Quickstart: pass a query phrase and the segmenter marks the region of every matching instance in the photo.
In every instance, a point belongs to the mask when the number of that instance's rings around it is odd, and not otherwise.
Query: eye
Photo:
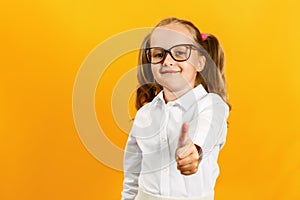
[[[152,56],[154,58],[162,58],[163,57],[163,53],[153,53]]]
[[[178,56],[182,56],[186,55],[186,51],[182,51],[179,50],[175,51],[175,54]]]
[[[154,58],[163,58],[164,57],[164,53],[163,50],[162,50],[159,48],[153,48],[151,51],[151,57]]]
[[[188,47],[184,45],[177,45],[179,46],[175,46],[172,50],[172,53],[174,56],[180,58],[178,59],[185,58],[186,58],[189,52],[188,51]]]

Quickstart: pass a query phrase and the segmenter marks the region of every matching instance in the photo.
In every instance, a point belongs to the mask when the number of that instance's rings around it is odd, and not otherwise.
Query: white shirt
[[[219,173],[219,168],[217,162],[219,152],[225,143],[227,130],[227,119],[229,112],[229,108],[219,95],[212,93],[207,93],[201,84],[187,93],[176,100],[166,103],[161,92],[149,103],[138,110],[126,146],[124,161],[124,178],[122,196],[122,200],[133,200],[135,197],[139,188],[146,192],[161,196],[172,197],[196,197],[213,196],[215,183]],[[187,176],[180,174],[175,159],[175,152],[177,148],[178,139],[183,122],[189,122],[189,127],[188,134],[194,143],[202,148],[203,153],[203,157],[199,165],[197,173]]]

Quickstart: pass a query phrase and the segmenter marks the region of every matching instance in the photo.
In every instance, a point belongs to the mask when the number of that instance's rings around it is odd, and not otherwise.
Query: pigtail
[[[200,72],[201,76],[204,77],[205,81],[205,86],[209,92],[212,92],[220,95],[224,101],[228,103],[228,105],[231,110],[231,106],[228,102],[228,97],[226,89],[225,66],[224,68],[225,63],[224,52],[222,47],[218,40],[214,35],[210,34],[201,34],[202,44],[203,47],[206,51],[210,58],[206,60],[206,66],[202,72]]]
[[[222,76],[223,81],[226,82],[225,78],[224,67],[225,61],[224,57],[224,53],[223,49],[218,40],[214,35],[210,34],[205,34],[205,36],[206,36],[204,41],[203,46],[210,56],[212,60],[213,60],[217,67],[219,69]]]

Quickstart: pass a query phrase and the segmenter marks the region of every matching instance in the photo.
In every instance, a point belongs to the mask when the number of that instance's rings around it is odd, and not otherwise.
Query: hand
[[[178,144],[175,155],[177,163],[177,169],[184,175],[191,175],[197,172],[198,170],[199,163],[202,158],[203,157],[199,157],[203,154],[201,148],[195,145],[189,137],[188,134],[188,125],[187,123],[183,123],[181,132],[179,137]],[[199,151],[202,153],[199,156]]]

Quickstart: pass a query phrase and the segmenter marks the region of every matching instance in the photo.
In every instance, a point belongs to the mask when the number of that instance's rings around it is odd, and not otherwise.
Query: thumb
[[[189,137],[188,136],[188,127],[189,129],[188,123],[184,122],[182,126],[181,132],[179,136],[178,144],[178,148],[185,146],[188,142]]]

